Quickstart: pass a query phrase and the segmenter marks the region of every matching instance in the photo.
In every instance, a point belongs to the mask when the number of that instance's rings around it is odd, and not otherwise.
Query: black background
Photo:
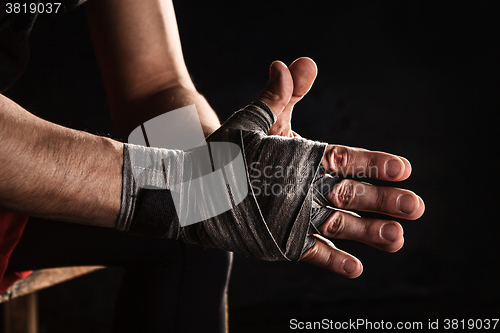
[[[293,129],[307,138],[389,152],[407,157],[413,165],[413,175],[397,186],[412,189],[426,202],[426,213],[418,221],[402,221],[405,232],[405,245],[398,253],[389,254],[349,241],[334,241],[337,246],[357,256],[364,263],[364,274],[357,279],[348,280],[304,263],[266,262],[235,256],[229,291],[229,324],[232,332],[280,332],[289,330],[289,320],[309,321],[322,319],[343,320],[364,318],[376,321],[420,320],[452,318],[498,318],[500,311],[499,231],[497,179],[499,138],[498,133],[498,56],[494,47],[498,45],[498,3],[493,1],[420,2],[250,1],[176,1],[175,5],[186,62],[196,84],[223,120],[236,110],[251,102],[266,83],[269,63],[277,59],[289,63],[299,56],[309,56],[317,62],[319,74],[313,89],[294,110]],[[82,7],[67,15],[35,25],[31,38],[32,56],[26,73],[7,95],[35,114],[63,125],[103,135],[113,135],[104,94]],[[104,332],[107,328],[120,274],[120,270],[111,268],[40,292],[41,332]]]

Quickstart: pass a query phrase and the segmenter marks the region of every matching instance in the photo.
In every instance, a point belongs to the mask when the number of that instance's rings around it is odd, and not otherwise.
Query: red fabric
[[[12,252],[21,238],[23,231],[28,220],[29,216],[22,215],[0,210],[0,293],[2,293],[8,289],[13,283],[19,279],[27,277],[33,271],[10,273],[5,272]]]

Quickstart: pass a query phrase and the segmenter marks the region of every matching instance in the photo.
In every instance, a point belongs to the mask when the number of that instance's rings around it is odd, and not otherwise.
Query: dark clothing
[[[113,322],[113,332],[225,332],[225,292],[230,264],[230,253],[216,249],[206,249],[176,241],[133,235],[110,229],[30,218],[22,236],[10,259],[7,272],[14,272],[35,269],[81,265],[94,265],[117,266],[125,269],[115,307]]]
[[[21,75],[25,69],[29,60],[29,36],[36,20],[39,19],[45,20],[57,15],[65,14],[86,1],[84,0],[59,0],[61,3],[57,13],[48,13],[38,14],[35,10],[35,13],[31,13],[29,9],[30,4],[35,4],[53,2],[49,1],[33,0],[28,1],[24,0],[15,1],[15,3],[20,4],[21,13],[8,13],[6,10],[12,8],[6,6],[6,0],[0,0],[0,93],[6,91]],[[24,3],[27,7],[22,7]],[[27,9],[25,14],[25,8]]]

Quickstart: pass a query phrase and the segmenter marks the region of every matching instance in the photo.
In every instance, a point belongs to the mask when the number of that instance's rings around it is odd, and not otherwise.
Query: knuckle
[[[384,190],[380,188],[377,188],[376,193],[375,209],[378,211],[383,211],[386,204],[386,194]]]
[[[326,258],[324,258],[324,263],[326,267],[334,267],[335,262],[335,258],[334,254],[331,251],[326,254]]]
[[[345,228],[345,220],[344,216],[341,212],[337,211],[331,215],[329,220],[326,226],[323,231],[325,231],[325,234],[330,237],[334,237],[337,236],[343,232]]]
[[[261,93],[260,92],[259,98],[263,98],[268,99],[273,101],[277,101],[280,99],[280,95],[274,92],[270,89],[266,87]]]
[[[264,99],[270,101],[274,104],[274,103],[279,104],[279,105],[282,109],[285,108],[288,102],[284,97],[279,91],[273,91],[275,90],[269,87],[267,87],[259,94],[259,99]]]
[[[354,185],[352,181],[348,179],[343,179],[334,189],[333,194],[333,198],[335,205],[339,208],[347,208],[351,205],[354,200],[355,196]]]
[[[368,178],[378,178],[379,176],[378,160],[376,156],[371,154],[370,154],[367,159],[366,164],[366,172],[365,173]],[[375,174],[372,173],[375,172]]]
[[[372,233],[372,224],[370,223],[365,223],[363,227],[363,239],[369,239],[372,237],[370,237]]]
[[[335,260],[335,252],[331,250],[336,248],[335,247],[332,242],[327,239],[317,235],[315,244],[303,254],[300,260],[317,265],[324,267],[333,267]]]
[[[317,245],[316,244],[310,248],[305,252],[303,254],[301,258],[301,260],[306,261],[313,261],[318,257],[319,249]]]
[[[333,146],[333,148],[328,151],[328,160],[330,165],[330,169],[336,172],[340,172],[348,167],[350,159],[350,156],[349,151],[346,147],[342,146]]]

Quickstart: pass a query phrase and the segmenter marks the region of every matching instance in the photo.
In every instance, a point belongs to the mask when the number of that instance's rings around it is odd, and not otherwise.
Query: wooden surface
[[[34,292],[27,295],[15,298],[8,302],[4,306],[4,333],[38,333],[38,322],[37,299],[37,293]]]
[[[72,267],[56,268],[34,271],[31,275],[24,279],[18,281],[7,290],[7,291],[0,295],[0,303],[7,301],[19,296],[26,295],[44,288],[63,282],[99,269],[104,268],[104,266],[80,266],[78,267]]]

